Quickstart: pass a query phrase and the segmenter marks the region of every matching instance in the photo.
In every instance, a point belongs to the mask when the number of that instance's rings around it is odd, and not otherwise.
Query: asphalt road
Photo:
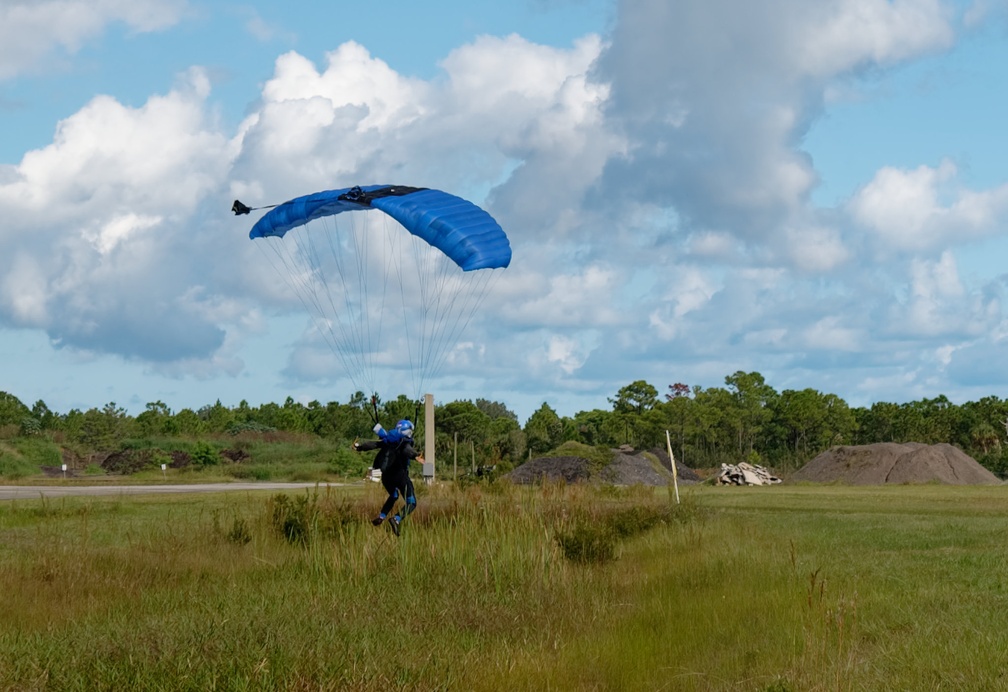
[[[322,489],[328,486],[337,487],[347,485],[343,483],[313,483],[234,482],[230,483],[137,485],[44,485],[0,486],[0,500],[50,498],[73,496],[113,496],[172,493],[196,493],[271,490],[298,490],[317,486]]]

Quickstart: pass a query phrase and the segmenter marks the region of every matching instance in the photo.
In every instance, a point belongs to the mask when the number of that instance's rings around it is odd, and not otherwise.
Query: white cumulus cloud
[[[0,5],[0,81],[39,69],[45,60],[61,55],[72,55],[86,42],[98,36],[110,23],[121,22],[134,32],[148,32],[162,30],[178,22],[187,6],[186,0],[5,0]]]

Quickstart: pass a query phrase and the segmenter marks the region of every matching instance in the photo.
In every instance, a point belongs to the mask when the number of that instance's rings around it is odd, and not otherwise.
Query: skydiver
[[[391,527],[397,537],[399,534],[401,521],[416,508],[416,499],[413,485],[408,473],[410,461],[415,459],[422,463],[424,458],[413,446],[413,437],[414,427],[410,420],[399,420],[392,432],[385,431],[380,424],[376,424],[374,430],[380,439],[353,443],[353,450],[359,452],[379,450],[371,467],[381,471],[381,483],[388,493],[388,497],[377,516],[372,521],[373,526],[380,526],[386,519],[400,496],[405,499],[405,507],[401,515],[398,511],[391,518]]]

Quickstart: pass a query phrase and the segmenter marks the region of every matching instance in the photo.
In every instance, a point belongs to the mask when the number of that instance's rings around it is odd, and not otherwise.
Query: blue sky
[[[523,421],[545,401],[562,415],[603,407],[622,385],[642,378],[663,391],[672,382],[718,387],[735,370],[760,371],[777,390],[809,387],[838,394],[854,405],[946,395],[956,402],[1008,394],[1008,276],[1002,258],[1008,256],[1008,4],[1002,0],[711,0],[707,2],[538,0],[499,2],[296,3],[172,0],[6,0],[0,11],[0,389],[61,412],[115,403],[136,414],[158,399],[174,410],[221,402],[346,401],[353,392],[334,355],[319,350],[306,315],[284,293],[275,271],[246,237],[253,218],[229,215],[231,199],[266,205],[316,190],[379,182],[441,187],[489,208],[510,236],[515,257],[460,343],[456,365],[430,386],[438,402],[483,397],[506,403]]]

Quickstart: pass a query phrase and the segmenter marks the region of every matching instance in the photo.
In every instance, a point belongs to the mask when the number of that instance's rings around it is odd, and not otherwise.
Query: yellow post
[[[666,430],[667,449],[670,459],[672,471],[675,493],[677,504],[680,504],[677,481],[677,471],[675,459],[672,450],[670,439],[670,434],[668,430]]]

